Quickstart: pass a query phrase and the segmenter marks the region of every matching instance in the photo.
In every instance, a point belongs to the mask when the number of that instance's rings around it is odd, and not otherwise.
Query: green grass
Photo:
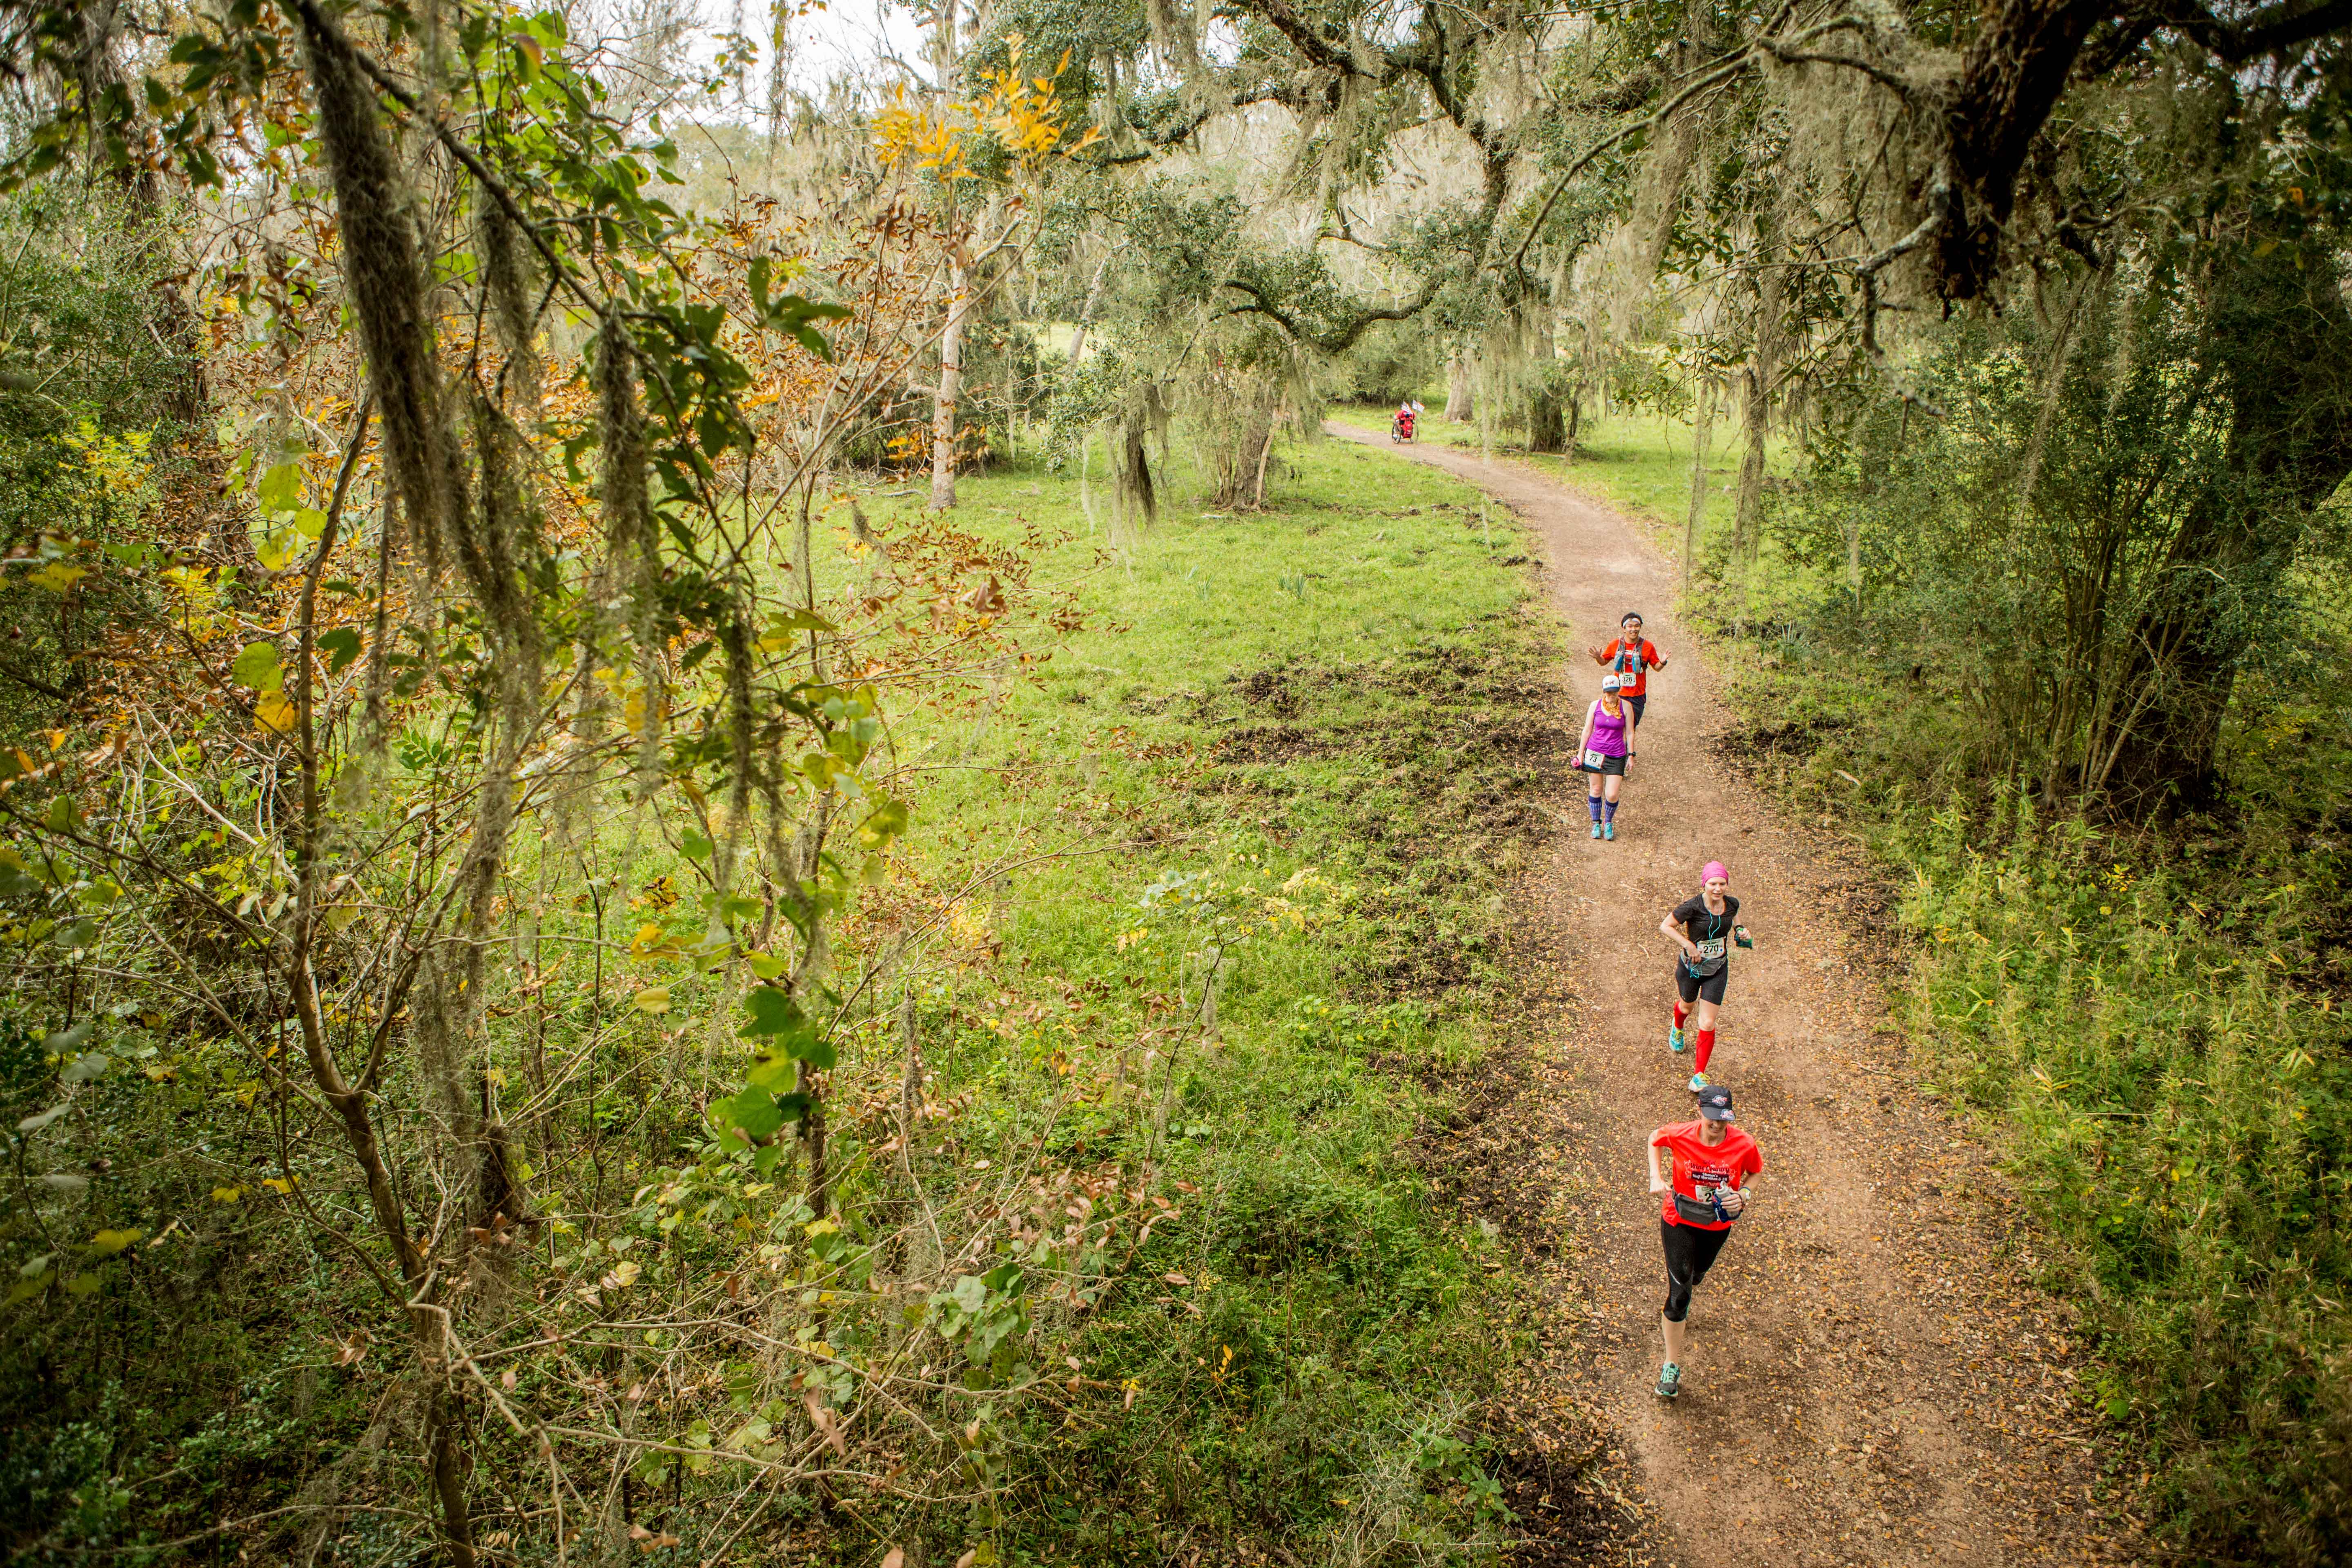
[[[488,1066],[516,1095],[551,1060],[563,1089],[527,1129],[530,1213],[548,1223],[514,1265],[537,1308],[471,1323],[527,1408],[575,1414],[602,1389],[663,1378],[635,1433],[687,1450],[799,1414],[732,1338],[689,1330],[614,1337],[576,1298],[626,1255],[633,1310],[751,1279],[774,1343],[812,1343],[918,1408],[919,1422],[845,1384],[859,1436],[902,1456],[929,1498],[786,1489],[728,1559],[863,1562],[919,1540],[937,1563],[985,1544],[999,1562],[1161,1563],[1207,1547],[1222,1558],[1442,1562],[1492,1556],[1505,1527],[1481,1409],[1520,1352],[1521,1308],[1488,1240],[1440,1197],[1412,1148],[1491,1047],[1501,882],[1528,858],[1551,637],[1506,557],[1526,547],[1447,478],[1334,443],[1286,452],[1266,512],[1217,517],[1170,496],[1158,524],[1118,552],[1089,531],[1072,477],[1025,469],[968,480],[951,523],[988,549],[1034,538],[1032,594],[1065,595],[1084,624],[975,669],[942,705],[895,715],[888,739],[915,818],[897,866],[838,925],[834,974],[845,983],[934,910],[948,918],[850,1005],[828,1091],[837,1231],[814,1233],[793,1162],[765,1184],[708,1138],[702,1110],[741,1070],[729,992],[699,966],[618,950],[630,931],[698,931],[688,803],[670,790],[642,817],[621,803],[597,866],[612,906],[599,925],[567,850],[534,832],[508,877],[549,941],[543,1009],[493,970]],[[176,1229],[172,1248],[140,1256],[156,1293],[39,1302],[7,1320],[0,1517],[15,1540],[112,1549],[258,1514],[238,1542],[281,1556],[310,1455],[350,1452],[385,1394],[396,1353],[342,1363],[322,1350],[383,1329],[384,1307],[358,1268],[252,1175],[277,1168],[262,1085],[234,1048],[165,1021],[152,1067],[90,1084],[41,1155],[120,1167],[74,1222]],[[742,1471],[652,1448],[635,1456],[637,1520],[701,1547],[742,1525]],[[896,1146],[900,1000],[911,1005],[933,1108],[908,1157],[957,1258],[923,1262]],[[545,1477],[533,1442],[487,1418],[470,1433],[480,1527],[536,1536],[508,1503]],[[415,1465],[355,1475],[365,1562],[414,1554]],[[926,1366],[882,1373],[948,1276],[972,1282],[977,1328],[1006,1334],[993,1352],[934,1332]],[[50,1102],[57,1069],[0,1019],[0,1085],[12,1120]],[[304,1194],[338,1215],[361,1206],[347,1157],[319,1138],[290,1155]],[[875,566],[841,510],[815,529],[819,587],[852,585]],[[885,545],[936,526],[878,485],[860,500]],[[394,795],[468,765],[420,733]],[[564,1461],[602,1478],[608,1447],[565,1444]],[[1200,1015],[1211,951],[1222,954],[1213,1027]],[[219,1129],[189,1158],[181,1128],[200,1114]],[[1108,1226],[1065,1241],[1078,1200]],[[563,1323],[579,1348],[548,1350],[539,1324]],[[16,1226],[12,1268],[37,1244]],[[658,985],[666,1012],[630,1007]]]
[[[1040,1561],[1160,1562],[1198,1532],[1316,1557],[1352,1541],[1370,1556],[1452,1554],[1493,1538],[1498,1521],[1475,1432],[1475,1411],[1516,1351],[1475,1232],[1437,1203],[1402,1149],[1416,1123],[1444,1110],[1440,1083],[1485,1050],[1493,893],[1523,853],[1520,828],[1492,817],[1531,764],[1506,743],[1444,744],[1440,735],[1506,723],[1546,653],[1517,575],[1495,562],[1517,542],[1483,533],[1459,484],[1353,448],[1324,444],[1292,454],[1278,504],[1263,514],[1219,517],[1178,505],[1121,557],[1093,561],[1068,482],[1016,475],[971,484],[964,508],[1071,530],[1078,539],[1055,560],[1097,617],[1022,686],[990,757],[1043,772],[1017,790],[988,773],[935,805],[943,829],[988,837],[1048,795],[1160,848],[1063,859],[1012,885],[995,918],[1006,977],[1107,991],[1110,1026],[1093,1041],[1023,1040],[1029,1051],[1101,1052],[1153,1021],[1123,999],[1198,994],[1199,954],[1215,921],[1241,927],[1213,1042],[1192,1041],[1135,1102],[1106,1092],[1080,1121],[1090,1158],[1139,1157],[1167,1093],[1167,1177],[1198,1190],[1106,1300],[1074,1347],[1089,1377],[1137,1394],[1130,1406],[1097,1398],[1077,1434],[1038,1411],[1008,1511],[1007,1548]],[[979,1094],[1022,1064],[994,1037],[967,1030],[946,1077]],[[1218,908],[1171,923],[1139,909],[1146,888],[1171,876],[1202,876]]]

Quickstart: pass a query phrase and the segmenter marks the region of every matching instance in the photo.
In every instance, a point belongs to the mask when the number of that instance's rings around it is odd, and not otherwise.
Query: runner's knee
[[[1679,1323],[1686,1321],[1691,1304],[1692,1285],[1670,1276],[1668,1291],[1662,1315],[1669,1321]]]

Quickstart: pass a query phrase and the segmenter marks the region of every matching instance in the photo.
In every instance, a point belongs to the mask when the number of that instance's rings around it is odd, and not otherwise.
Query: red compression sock
[[[1714,1046],[1716,1031],[1709,1029],[1696,1031],[1695,1063],[1696,1070],[1701,1073],[1705,1072]]]
[[[1683,1004],[1676,1002],[1673,1008],[1674,1027],[1680,1029],[1684,1026],[1688,1016],[1688,1010]]]

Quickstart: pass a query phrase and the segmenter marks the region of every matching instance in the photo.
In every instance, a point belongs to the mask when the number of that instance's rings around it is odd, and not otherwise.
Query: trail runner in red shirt
[[[1637,612],[1628,610],[1621,619],[1621,637],[1601,647],[1587,649],[1591,657],[1621,678],[1621,689],[1633,710],[1636,731],[1643,719],[1646,702],[1646,674],[1652,668],[1663,670],[1667,662],[1654,645],[1643,638],[1643,616]]]
[[[1662,1399],[1675,1399],[1679,1392],[1692,1293],[1706,1276],[1747,1204],[1744,1182],[1763,1170],[1760,1152],[1753,1140],[1735,1126],[1730,1091],[1712,1085],[1697,1093],[1698,1121],[1657,1128],[1649,1141],[1650,1191],[1664,1197],[1661,1228],[1667,1276],[1667,1293],[1661,1319],[1665,1360],[1655,1392]],[[1670,1174],[1661,1171],[1662,1150],[1671,1165]]]

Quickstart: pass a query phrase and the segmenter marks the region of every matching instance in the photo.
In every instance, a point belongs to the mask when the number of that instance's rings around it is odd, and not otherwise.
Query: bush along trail
[[[1607,641],[1624,610],[1640,610],[1670,665],[1648,676],[1647,713],[1612,842],[1589,838],[1578,775],[1548,807],[1558,832],[1510,898],[1508,966],[1525,999],[1530,1081],[1494,1118],[1519,1143],[1514,1183],[1546,1206],[1511,1232],[1548,1289],[1557,1406],[1587,1405],[1624,1440],[1632,1463],[1621,1484],[1601,1463],[1593,1479],[1657,1521],[1647,1560],[1695,1563],[1727,1539],[1773,1563],[2128,1562],[2140,1552],[2139,1528],[2105,1472],[2082,1326],[2033,1280],[2048,1245],[2026,1221],[1988,1150],[1913,1078],[1886,997],[1903,975],[1887,900],[1848,840],[1822,837],[1731,773],[1717,745],[1730,721],[1706,659],[1674,611],[1672,573],[1623,518],[1516,465],[1424,445],[1394,456],[1455,473],[1517,512],[1537,542],[1538,577],[1573,649]],[[1657,1197],[1647,1192],[1643,1150],[1653,1128],[1693,1120],[1689,1058],[1667,1051],[1675,953],[1656,927],[1712,858],[1726,861],[1756,949],[1734,952],[1709,1079],[1733,1091],[1740,1126],[1763,1148],[1766,1173],[1691,1311],[1680,1398],[1656,1398],[1664,1279]],[[1602,672],[1572,654],[1556,745],[1563,764]],[[1388,447],[1386,439],[1335,423],[1330,434]]]

